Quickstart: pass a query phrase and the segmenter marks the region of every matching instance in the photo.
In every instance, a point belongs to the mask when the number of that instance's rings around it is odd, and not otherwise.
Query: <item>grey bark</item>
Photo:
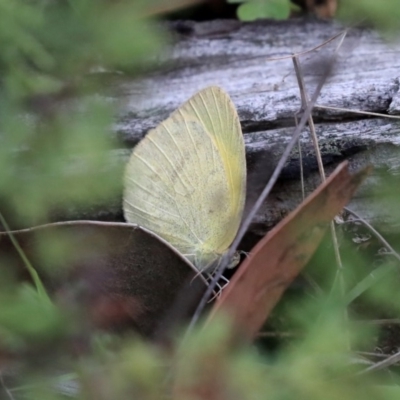
[[[115,128],[118,135],[131,146],[137,143],[147,130],[154,127],[187,99],[199,90],[210,85],[219,85],[229,93],[238,110],[245,138],[248,157],[255,160],[250,168],[256,168],[258,157],[270,158],[272,164],[276,163],[293,131],[294,116],[300,109],[300,96],[290,54],[305,53],[299,57],[310,97],[328,60],[340,41],[336,39],[313,51],[307,52],[343,31],[344,27],[334,23],[300,20],[293,21],[241,23],[237,21],[217,21],[198,23],[185,21],[173,23],[169,28],[173,33],[174,42],[157,57],[158,68],[146,77],[120,85],[118,99],[122,103],[121,113]],[[326,106],[395,115],[400,113],[399,79],[400,75],[400,46],[393,42],[386,42],[370,29],[350,29],[341,47],[332,73],[327,80],[317,101],[317,105],[313,113],[324,162],[329,173],[341,160],[348,159],[354,170],[372,163],[375,167],[374,172],[355,197],[350,206],[370,222],[384,230],[399,228],[392,218],[393,202],[389,202],[385,196],[372,195],[383,190],[382,172],[396,178],[400,170],[399,152],[400,120],[325,109],[317,106]],[[301,201],[301,194],[298,150],[292,155],[278,184],[271,197],[257,215],[255,225],[263,231],[275,224]],[[314,153],[306,128],[301,141],[303,157],[306,193],[310,193],[319,183]]]

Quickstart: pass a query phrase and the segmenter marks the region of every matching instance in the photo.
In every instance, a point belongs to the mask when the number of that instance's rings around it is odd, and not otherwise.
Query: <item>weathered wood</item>
[[[296,21],[241,23],[234,21],[216,21],[204,23],[188,23],[174,24],[175,30],[186,26],[190,33],[175,35],[177,41],[160,58],[158,70],[146,78],[122,85],[121,98],[126,102],[122,119],[117,125],[117,131],[130,141],[135,141],[149,129],[165,118],[184,101],[200,89],[213,84],[221,86],[229,92],[238,109],[245,132],[275,127],[284,122],[292,122],[294,113],[299,109],[299,91],[290,56],[293,53],[300,53],[311,49],[343,31],[343,27],[333,23],[300,20]],[[392,113],[400,113],[400,108],[392,100],[398,91],[400,71],[399,47],[392,44],[386,44],[373,31],[352,28],[348,33],[341,48],[333,75],[329,79],[321,93],[318,103],[323,105],[368,111],[385,112],[390,108]],[[338,38],[319,49],[300,57],[310,91],[320,74],[320,65],[339,43]],[[315,114],[322,119],[339,120],[353,115],[323,110],[319,110]]]
[[[265,21],[250,23],[241,23],[237,21],[187,22],[175,22],[170,27],[174,36],[174,43],[158,58],[159,68],[144,78],[123,84],[119,92],[123,107],[116,128],[118,135],[127,143],[134,144],[151,128],[155,126],[195,92],[209,85],[219,85],[228,91],[237,107],[245,136],[248,157],[257,159],[257,155],[266,154],[274,165],[293,132],[294,115],[300,108],[300,96],[290,54],[306,52],[300,56],[307,89],[311,94],[318,81],[324,63],[339,44],[339,37],[312,52],[308,51],[344,31],[344,27],[335,23],[301,20],[280,22]],[[400,168],[400,156],[398,146],[400,142],[400,120],[385,118],[374,118],[364,115],[315,107],[313,112],[324,161],[328,171],[345,158],[349,159],[354,170],[371,163],[377,168],[350,205],[371,223],[383,223],[391,218],[390,207],[382,205],[383,200],[366,195],[381,185],[380,174],[383,170],[394,175]],[[318,99],[317,105],[391,114],[400,114],[399,80],[400,76],[400,45],[393,43],[387,43],[374,32],[367,29],[350,29],[338,53],[337,62]],[[298,153],[294,152],[276,189],[264,208],[259,213],[255,222],[263,230],[275,224],[301,200]],[[309,138],[305,133],[302,142],[306,178],[305,189],[308,194],[319,182],[314,154]]]

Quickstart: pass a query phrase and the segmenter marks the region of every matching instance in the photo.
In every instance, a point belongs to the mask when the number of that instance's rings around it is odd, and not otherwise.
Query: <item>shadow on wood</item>
[[[55,223],[12,232],[31,263],[38,272],[50,294],[58,303],[67,307],[82,306],[87,314],[88,321],[98,328],[109,329],[124,329],[129,327],[134,329],[147,337],[152,337],[174,303],[181,289],[187,285],[199,288],[199,295],[205,287],[205,282],[202,276],[194,277],[198,274],[179,254],[164,241],[152,233],[132,224],[85,221],[73,221],[62,223]],[[18,280],[30,280],[29,274],[7,233],[0,233],[0,273],[4,276],[12,276]],[[191,313],[187,308],[186,313]]]

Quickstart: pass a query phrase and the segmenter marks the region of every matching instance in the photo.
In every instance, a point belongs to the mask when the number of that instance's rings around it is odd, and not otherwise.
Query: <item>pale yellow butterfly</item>
[[[241,221],[245,201],[246,181],[246,167],[244,141],[237,112],[228,94],[218,87],[213,86],[202,90],[196,94],[154,129],[149,131],[145,137],[135,148],[127,165],[125,174],[123,208],[126,220],[149,229],[170,243],[201,272],[216,266],[235,238]]]

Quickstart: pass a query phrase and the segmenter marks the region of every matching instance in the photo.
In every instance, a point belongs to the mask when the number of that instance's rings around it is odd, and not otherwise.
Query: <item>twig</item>
[[[381,353],[366,352],[362,351],[357,351],[356,353],[362,356],[373,357],[380,358],[384,358],[389,357],[389,355]]]
[[[301,143],[301,134],[298,141],[299,165],[300,167],[300,182],[302,194],[302,199],[304,202],[305,197],[305,193],[304,174],[303,161]],[[294,118],[295,120],[295,125],[297,128],[298,124],[298,117],[297,117],[300,112],[297,112]]]
[[[400,116],[380,113],[370,112],[358,110],[350,109],[335,107],[320,105],[316,104],[314,108],[326,109],[331,110],[344,112],[360,114],[366,115],[379,117],[396,119],[400,119]]]
[[[14,398],[11,392],[7,387],[5,384],[3,377],[3,374],[0,370],[0,381],[1,385],[4,389],[4,390],[8,396],[11,400],[14,400]]]
[[[297,56],[293,56],[293,63],[300,92],[301,100],[301,110],[304,110],[307,106],[309,102],[308,94],[306,89],[300,64]],[[308,119],[308,123],[310,130],[310,134],[315,150],[318,167],[322,182],[324,182],[326,179],[321,153],[320,154],[318,139],[316,134],[314,122],[311,113]]]
[[[325,41],[314,47],[313,48],[302,51],[292,54],[284,56],[278,57],[273,57],[265,59],[265,61],[279,61],[308,54],[309,53],[313,52],[323,47],[340,37],[342,42],[342,38],[347,34],[348,29],[345,30],[333,36]],[[245,59],[247,60],[258,59],[263,56],[255,56],[253,57],[249,57]]]
[[[342,261],[334,221],[331,221],[330,226],[331,237],[332,239],[335,257],[337,269],[337,275],[339,282],[342,297],[344,298],[345,294],[345,286]],[[322,160],[321,151],[320,153],[318,138],[316,134],[314,122],[311,113],[308,119],[310,134],[314,147],[319,171],[322,183],[326,181],[326,177]],[[309,99],[308,94],[306,89],[300,64],[297,56],[293,56],[293,62],[300,91],[302,106],[303,109],[308,106]],[[344,322],[348,321],[348,317],[347,308],[344,308]],[[335,51],[336,54],[343,42],[343,39],[339,44]],[[350,343],[348,340],[348,345],[350,348]]]
[[[400,352],[397,352],[397,353],[389,357],[382,361],[376,363],[367,368],[362,371],[358,372],[357,375],[362,375],[369,372],[374,371],[380,370],[400,362]]]
[[[193,316],[187,331],[188,334],[197,322],[210,296],[215,288],[215,285],[219,280],[223,274],[229,261],[232,257],[236,250],[238,245],[242,239],[255,215],[271,191],[277,180],[294,146],[297,142],[300,135],[312,111],[314,105],[326,80],[330,74],[331,69],[335,61],[337,55],[335,51],[325,71],[320,80],[311,100],[308,105],[301,119],[299,124],[295,129],[292,137],[285,149],[268,183],[245,220],[242,224],[236,237],[227,253],[222,257],[221,262],[216,272],[213,280],[208,287],[203,296]],[[344,34],[342,33],[341,43],[344,38]]]

